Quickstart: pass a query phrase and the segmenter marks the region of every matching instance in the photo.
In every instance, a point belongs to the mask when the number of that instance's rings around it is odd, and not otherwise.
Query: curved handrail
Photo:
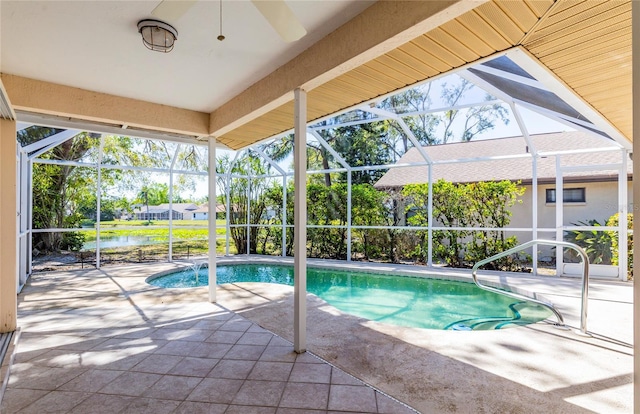
[[[574,250],[581,256],[583,265],[582,285],[581,318],[580,330],[583,334],[587,334],[587,322],[588,293],[589,263],[588,256],[582,248],[576,244],[562,241],[546,240],[537,239],[529,241],[485,259],[479,261],[472,267],[472,276],[474,282],[479,288],[512,297],[521,300],[525,300],[536,303],[549,309],[553,312],[558,320],[558,325],[564,325],[564,319],[558,310],[550,303],[529,297],[513,292],[505,291],[492,287],[481,284],[478,280],[477,275],[477,271],[479,267],[495,260],[521,251],[530,247],[542,244],[570,248]]]

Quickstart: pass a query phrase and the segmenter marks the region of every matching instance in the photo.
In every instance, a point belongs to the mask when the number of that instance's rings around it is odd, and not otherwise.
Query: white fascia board
[[[546,89],[553,92],[568,104],[585,116],[598,128],[604,132],[626,149],[632,149],[632,143],[602,115],[563,82],[536,58],[523,48],[517,47],[506,52],[506,56],[535,78],[546,87]]]

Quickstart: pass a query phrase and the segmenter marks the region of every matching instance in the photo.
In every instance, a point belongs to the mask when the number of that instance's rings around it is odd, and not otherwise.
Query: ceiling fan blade
[[[161,20],[177,21],[181,17],[195,4],[197,0],[164,0],[159,3],[151,13],[155,17]]]
[[[258,0],[252,0],[252,2],[270,24],[285,42],[292,42],[300,39],[307,33],[305,29],[284,0],[268,0],[264,1]]]

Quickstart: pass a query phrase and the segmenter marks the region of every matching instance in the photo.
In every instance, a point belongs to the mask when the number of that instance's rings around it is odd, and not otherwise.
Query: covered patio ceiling
[[[629,0],[444,1],[430,2],[292,1],[287,2],[306,27],[309,34],[291,45],[283,43],[248,2],[224,2],[227,41],[216,42],[218,2],[200,1],[175,24],[180,34],[174,51],[166,55],[144,50],[135,27],[137,20],[148,17],[156,2],[24,2],[3,0],[0,6],[1,44],[0,68],[4,97],[16,111],[102,124],[111,129],[127,128],[201,139],[213,136],[228,148],[240,149],[293,128],[293,90],[300,87],[308,91],[308,121],[313,121],[372,101],[391,92],[461,69],[497,87],[486,74],[473,73],[472,65],[483,64],[506,51],[515,49],[543,70],[534,77],[550,90],[562,85],[565,103],[583,105],[579,112],[594,123],[594,116],[604,120],[606,134],[629,148],[631,140],[631,4]]]

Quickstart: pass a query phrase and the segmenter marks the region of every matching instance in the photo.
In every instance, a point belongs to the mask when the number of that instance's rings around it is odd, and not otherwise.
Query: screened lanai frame
[[[455,230],[529,232],[535,240],[542,234],[548,235],[557,240],[563,240],[565,231],[613,231],[618,233],[619,240],[625,240],[631,231],[627,227],[628,199],[627,180],[628,161],[632,146],[629,142],[589,107],[567,90],[518,47],[509,51],[497,54],[453,72],[482,89],[497,99],[447,108],[437,108],[398,114],[375,106],[378,101],[425,83],[419,83],[320,119],[307,127],[307,136],[311,135],[343,167],[324,170],[308,170],[306,174],[319,174],[335,172],[347,172],[347,225],[307,225],[307,228],[341,228],[347,231],[346,260],[351,262],[352,229],[395,229],[428,232],[428,248],[427,267],[433,267],[433,232],[439,230]],[[445,227],[432,225],[433,202],[432,197],[433,176],[432,169],[434,165],[449,163],[469,163],[529,157],[532,161],[532,205],[538,206],[538,193],[537,160],[541,157],[556,157],[556,175],[555,188],[564,188],[563,173],[587,171],[617,171],[618,181],[618,205],[619,221],[618,226],[565,225],[563,221],[564,201],[562,192],[558,192],[559,196],[555,205],[556,226],[552,228],[538,228],[538,209],[532,208],[532,226],[496,228],[484,227]],[[511,109],[529,151],[521,155],[483,157],[433,161],[402,118],[489,104],[504,102]],[[428,226],[372,226],[352,225],[351,184],[351,172],[361,170],[404,168],[413,166],[427,166],[429,179]],[[406,165],[395,164],[374,166],[352,167],[318,134],[319,130],[372,122],[390,119],[397,123],[423,158],[423,162]],[[532,140],[519,107],[536,112],[571,128],[587,132],[612,144],[609,148],[588,148],[570,151],[538,151]],[[577,107],[576,117],[569,113],[545,108],[527,101],[527,97],[514,98],[480,77],[478,73],[505,76],[509,81],[520,82],[525,86],[539,89],[551,96],[553,106],[566,106]],[[562,166],[562,156],[590,152],[620,152],[620,162],[600,165]],[[283,188],[283,214],[286,214],[287,177],[293,176],[294,172],[286,172],[262,151],[256,149],[260,142],[250,149],[260,154],[278,173],[252,177],[227,173],[225,179],[238,178],[248,179],[281,176]],[[247,232],[247,245],[250,241],[249,232],[251,227],[282,227],[282,255],[286,257],[286,230],[295,226],[287,223],[285,215],[280,224],[251,223],[231,225],[227,222],[227,235],[231,227],[245,227]],[[351,111],[360,111],[374,114],[377,118],[324,125],[319,124],[323,121]],[[627,279],[627,243],[618,243],[618,276],[622,281]],[[507,73],[496,68],[494,62],[507,58],[513,66],[513,73]],[[563,255],[556,255],[556,275],[564,275]],[[538,251],[532,249],[533,274],[538,274]],[[290,135],[290,130],[262,141],[263,143]],[[447,73],[427,80],[431,82],[452,74]],[[226,241],[226,254],[230,254],[229,237]],[[227,212],[229,207],[227,194]],[[250,251],[248,244],[246,250]]]
[[[501,53],[454,72],[480,87],[510,108],[522,133],[523,138],[531,150],[529,153],[511,156],[482,157],[441,161],[432,161],[402,118],[440,111],[444,108],[398,114],[376,107],[375,103],[387,97],[405,90],[409,87],[317,120],[307,126],[307,132],[330,153],[341,167],[325,170],[307,171],[307,174],[320,174],[328,172],[347,172],[347,222],[346,226],[312,225],[307,227],[333,228],[344,227],[347,231],[347,261],[351,261],[352,230],[357,229],[397,229],[414,231],[421,230],[428,232],[428,267],[433,267],[433,232],[437,230],[486,230],[530,232],[535,240],[540,233],[550,234],[561,240],[566,230],[578,230],[617,231],[621,240],[625,240],[627,236],[627,160],[631,145],[606,123],[597,125],[534,105],[520,99],[514,99],[470,70],[499,57],[507,55],[521,65],[541,76],[538,71],[526,62],[526,57],[516,49],[510,53]],[[537,209],[532,209],[532,227],[495,229],[482,227],[446,228],[432,225],[432,169],[434,165],[445,163],[470,163],[512,158],[529,157],[532,161],[532,203],[537,206],[537,158],[556,156],[558,171],[564,172],[581,170],[618,170],[618,199],[620,218],[619,227],[599,226],[563,226],[563,210],[564,204],[561,191],[556,204],[556,228],[537,228]],[[411,166],[426,166],[429,170],[429,225],[425,227],[411,226],[357,226],[352,224],[351,187],[351,173],[360,170],[402,168]],[[393,165],[352,167],[317,133],[322,127],[319,122],[357,109],[375,115],[372,119],[330,125],[329,128],[383,120],[391,120],[397,123],[423,157],[423,162],[406,165]],[[584,130],[590,133],[611,138],[612,148],[585,149],[578,151],[540,152],[535,149],[520,111],[520,107],[529,109],[547,116],[570,127]],[[70,128],[57,138],[41,142],[40,146],[18,149],[20,191],[20,259],[19,286],[23,285],[31,271],[32,262],[31,235],[34,231],[32,227],[30,194],[32,181],[29,165],[34,162],[40,162],[36,157],[66,139],[73,132]],[[573,167],[562,167],[561,156],[581,152],[597,152],[618,151],[621,155],[619,163],[597,166]],[[276,173],[263,176],[273,179],[281,177],[283,184],[283,205],[286,206],[288,177],[294,176],[293,172],[286,171],[259,149],[259,143],[250,148],[271,164]],[[199,172],[104,165],[99,163],[77,165],[98,168],[98,181],[101,168],[138,169],[142,171],[168,173],[171,181],[174,174],[191,174],[205,176],[207,172]],[[20,113],[21,128],[28,122],[41,125],[73,127],[73,124]],[[176,137],[164,137],[133,130],[133,137],[168,140],[186,144],[207,144],[194,140],[182,140]],[[619,277],[626,280],[626,243],[619,243]],[[96,266],[100,267],[100,185],[98,185]],[[579,112],[589,114],[587,121],[600,118],[580,101],[566,95],[561,97],[580,107]],[[286,229],[296,227],[287,223],[286,208],[283,208],[282,224],[269,225],[282,227],[282,247],[286,246]],[[172,262],[172,219],[169,224],[169,251],[168,260]],[[264,227],[266,224],[250,223],[248,219],[246,224],[240,224],[235,226],[245,226],[248,233],[252,227]],[[224,179],[243,178],[250,180],[261,176],[252,177],[226,173]],[[556,259],[556,273],[563,274],[562,254]],[[563,174],[556,174],[556,188],[563,188]],[[231,226],[227,219],[226,254],[229,254],[229,230]],[[286,131],[261,142],[282,138],[292,132]],[[537,273],[537,251],[533,250],[533,272]],[[75,231],[79,229],[39,229],[36,231]],[[537,88],[536,79],[524,81]],[[228,193],[226,197],[226,212],[230,211]],[[451,109],[462,109],[473,104],[465,104]],[[494,102],[481,101],[477,105],[486,105]],[[518,74],[510,74],[511,78],[518,80]],[[102,128],[97,125],[92,129],[98,131]],[[451,73],[428,80],[433,81]],[[489,73],[493,69],[481,68]],[[113,132],[119,132],[111,128],[104,128]],[[281,255],[287,255],[284,247]],[[85,129],[76,129],[77,134]],[[553,84],[553,80],[545,79]]]
[[[18,147],[17,161],[18,167],[19,235],[18,233],[19,252],[18,287],[22,288],[33,268],[33,256],[32,235],[36,233],[68,232],[87,231],[87,228],[53,228],[33,229],[33,167],[34,163],[91,168],[95,168],[97,176],[96,189],[96,267],[101,268],[101,200],[102,190],[101,173],[104,169],[125,170],[147,173],[167,174],[169,179],[168,189],[169,193],[169,209],[173,211],[173,185],[175,175],[180,174],[206,177],[209,172],[203,171],[180,170],[175,168],[177,158],[183,146],[196,144],[196,142],[165,137],[155,134],[148,134],[136,132],[136,138],[143,140],[148,139],[162,140],[175,143],[175,148],[171,157],[169,168],[160,168],[107,164],[103,163],[103,148],[105,135],[117,135],[124,136],[124,134],[116,134],[100,133],[100,144],[96,157],[98,162],[92,163],[79,161],[57,160],[39,158],[42,154],[88,130],[82,129],[70,128],[28,145]],[[61,124],[68,128],[68,123],[48,120],[41,117],[25,114],[20,117],[28,121],[19,121],[15,130],[19,132],[33,126],[44,126],[59,128]],[[169,229],[168,236],[168,260],[172,262],[174,241],[173,232],[173,213],[168,216],[168,225],[149,226],[148,229]],[[118,226],[119,230],[133,230],[137,228],[129,226]],[[201,228],[198,226],[190,226],[180,225],[179,228]]]

